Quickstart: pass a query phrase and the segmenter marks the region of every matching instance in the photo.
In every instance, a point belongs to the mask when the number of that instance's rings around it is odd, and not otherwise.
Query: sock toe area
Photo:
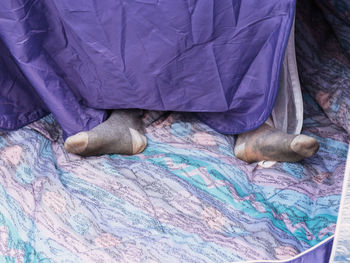
[[[241,160],[248,162],[249,162],[246,157],[245,151],[245,147],[246,143],[236,143],[235,147],[234,148],[234,155]]]
[[[86,150],[88,143],[88,133],[86,132],[81,132],[67,138],[64,144],[65,151],[76,154],[80,154],[84,152]]]
[[[292,140],[291,145],[290,145],[293,151],[304,157],[310,157],[316,153],[318,151],[319,147],[317,140],[312,137],[308,136],[302,134],[297,136]]]
[[[147,144],[147,138],[143,135],[141,134],[137,131],[135,129],[129,128],[130,134],[131,134],[132,142],[132,146],[133,150],[132,154],[136,154],[140,153],[146,148]]]

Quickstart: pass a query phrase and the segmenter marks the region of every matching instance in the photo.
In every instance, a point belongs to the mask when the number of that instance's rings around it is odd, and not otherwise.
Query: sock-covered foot
[[[143,124],[141,118],[140,110],[114,110],[107,120],[89,131],[85,132],[81,132],[66,139],[64,146],[68,152],[84,156],[89,156],[107,154],[123,154],[130,155],[140,153],[145,149],[147,142],[146,138],[144,135]]]
[[[317,140],[309,136],[303,135],[294,135],[288,134],[271,127],[266,124],[262,124],[258,129],[238,135],[238,136],[234,150],[236,157],[249,163],[267,160],[268,161],[296,162],[313,155],[318,151],[319,147]]]

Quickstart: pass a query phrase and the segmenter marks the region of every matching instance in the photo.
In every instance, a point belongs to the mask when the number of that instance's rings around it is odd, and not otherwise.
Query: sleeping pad
[[[95,127],[106,118],[108,109],[138,108],[152,110],[197,112],[200,119],[219,132],[233,134],[254,129],[266,121],[272,110],[278,89],[281,67],[294,16],[295,0],[280,1],[200,0],[175,1],[171,0],[74,0],[49,0],[45,1],[25,0],[1,0],[0,8],[0,128],[4,130],[17,129],[51,112],[62,128],[64,137]]]

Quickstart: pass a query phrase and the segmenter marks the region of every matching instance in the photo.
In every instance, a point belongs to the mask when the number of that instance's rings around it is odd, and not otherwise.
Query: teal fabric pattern
[[[60,129],[53,117],[49,116],[14,132],[0,134],[0,260],[7,262],[235,262],[245,260],[281,259],[290,258],[330,237],[334,233],[337,217],[349,135],[330,121],[310,96],[304,93],[306,112],[303,133],[316,137],[320,143],[320,151],[313,157],[298,163],[273,163],[247,164],[235,158],[232,151],[235,137],[219,134],[189,114],[171,113],[164,116],[147,126],[148,147],[142,154],[131,156],[108,155],[84,158],[65,153]]]

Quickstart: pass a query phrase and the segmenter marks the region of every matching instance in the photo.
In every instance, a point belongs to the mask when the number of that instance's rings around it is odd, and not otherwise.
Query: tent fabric
[[[50,112],[54,115],[66,136],[94,127],[106,118],[106,109],[139,108],[154,110],[188,111],[199,112],[200,118],[220,132],[233,134],[253,129],[265,122],[272,110],[277,94],[282,63],[294,16],[295,0],[281,1],[276,0],[266,1],[238,1],[224,0],[220,1],[122,0],[90,0],[86,1],[52,0],[45,1],[25,0],[6,0],[0,2],[0,46],[2,59],[0,75],[0,124],[2,129],[13,129],[24,125]]]
[[[285,55],[281,72],[280,82],[278,94],[272,111],[270,117],[267,122],[269,125],[287,133],[292,134],[298,134],[302,131],[303,117],[303,103],[300,83],[297,65],[295,47],[295,34],[294,23],[290,34],[288,44],[285,53]]]

